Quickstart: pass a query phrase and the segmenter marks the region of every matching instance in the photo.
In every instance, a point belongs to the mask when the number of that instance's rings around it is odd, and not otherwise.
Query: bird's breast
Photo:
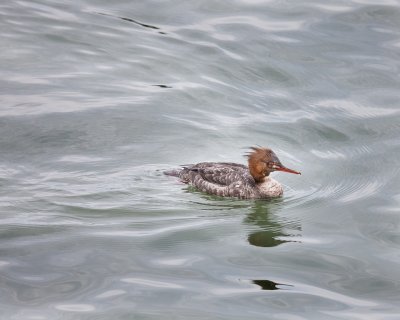
[[[283,188],[281,184],[277,181],[269,177],[266,177],[263,182],[258,184],[258,188],[261,196],[264,197],[275,197],[282,196],[283,192]]]

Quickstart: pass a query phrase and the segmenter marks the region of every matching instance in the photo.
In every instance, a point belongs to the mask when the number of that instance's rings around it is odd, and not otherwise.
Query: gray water
[[[395,0],[311,1],[277,1],[245,0],[231,1],[15,0],[0,3],[0,301],[1,319],[197,319],[308,319],[400,319],[400,180],[400,2]],[[232,161],[245,163],[246,148],[255,144],[271,147],[286,166],[303,172],[301,176],[275,172],[274,178],[284,184],[285,193],[282,199],[270,201],[247,201],[207,196],[161,173],[178,165],[207,161]]]

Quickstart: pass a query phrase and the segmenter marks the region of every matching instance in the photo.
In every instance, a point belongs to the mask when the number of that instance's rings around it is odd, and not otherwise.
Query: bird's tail
[[[179,177],[180,173],[183,170],[181,169],[174,169],[170,170],[164,171],[164,174],[170,176]]]
[[[181,165],[181,168],[164,171],[164,174],[170,176],[178,177],[184,180],[187,180],[187,177],[185,177],[185,174],[189,173],[189,172],[197,169],[193,169],[194,164],[188,164],[184,165]]]

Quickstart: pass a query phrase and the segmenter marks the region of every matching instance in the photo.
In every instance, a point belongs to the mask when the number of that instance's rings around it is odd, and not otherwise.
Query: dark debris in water
[[[156,26],[145,23],[140,22],[134,19],[125,17],[118,16],[106,13],[99,12],[95,12],[95,13],[100,15],[107,16],[120,19],[128,22],[133,23],[142,27],[143,27],[155,30],[160,30],[160,28]],[[167,32],[159,31],[158,33],[165,35],[166,33]]]
[[[162,84],[158,84],[154,85],[151,86],[154,86],[162,88],[172,88],[172,86],[170,86]]]
[[[131,22],[135,24],[140,25],[140,26],[148,28],[153,29],[159,30],[161,28],[152,25],[146,24],[140,22],[130,18],[120,17],[118,15],[118,19],[119,18],[126,21]]]
[[[270,280],[252,280],[253,283],[261,287],[262,290],[279,290],[284,289],[286,288],[281,288],[281,286],[292,287],[293,287],[292,285],[277,283]]]

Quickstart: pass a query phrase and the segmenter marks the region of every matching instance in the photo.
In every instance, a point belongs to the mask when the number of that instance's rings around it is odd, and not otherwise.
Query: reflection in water
[[[285,289],[277,286],[279,286],[294,287],[291,285],[278,283],[268,280],[253,280],[252,282],[257,285],[261,287],[262,290],[276,290]]]
[[[201,198],[205,199],[206,203],[196,202],[192,202],[201,205],[206,206],[208,211],[213,206],[214,210],[243,209],[248,211],[247,216],[244,220],[244,223],[251,226],[254,231],[253,225],[257,227],[257,231],[251,232],[248,236],[248,242],[254,246],[263,247],[274,247],[286,242],[301,242],[297,239],[300,235],[301,227],[298,221],[279,221],[275,213],[279,207],[278,204],[284,200],[280,199],[249,201],[238,200],[234,198],[221,198],[220,196],[205,194],[200,192],[195,188],[189,185],[185,187],[186,192],[195,192],[199,194]],[[290,239],[290,237],[296,237],[296,240]]]
[[[245,220],[245,223],[258,226],[261,230],[249,234],[248,239],[249,243],[255,246],[264,247],[274,247],[286,242],[296,242],[286,238],[295,235],[284,229],[301,230],[300,225],[296,222],[290,222],[284,225],[280,222],[276,220],[270,211],[276,202],[282,200],[274,200],[273,202],[261,201],[255,201],[252,211]]]

